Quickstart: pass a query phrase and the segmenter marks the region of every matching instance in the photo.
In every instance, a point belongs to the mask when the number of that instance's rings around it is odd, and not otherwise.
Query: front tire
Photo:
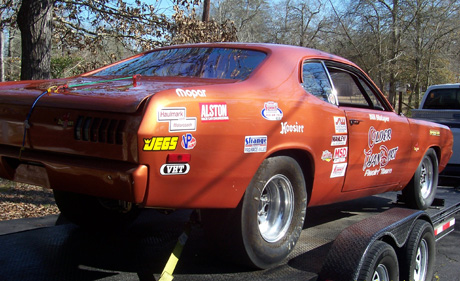
[[[139,210],[133,203],[110,199],[100,198],[92,196],[65,191],[53,190],[55,201],[62,215],[71,222],[83,227],[88,227],[100,229],[110,229],[123,226],[133,221],[139,215]]]
[[[403,191],[403,196],[407,204],[412,208],[423,210],[427,209],[433,202],[435,198],[438,182],[438,160],[435,152],[431,147],[424,156],[417,169],[412,179]]]
[[[305,216],[307,201],[306,186],[302,171],[299,165],[294,159],[284,156],[278,156],[264,160],[248,187],[242,200],[236,210],[202,210],[202,217],[205,228],[219,228],[219,231],[209,231],[219,238],[219,249],[222,245],[233,260],[253,268],[269,268],[281,262],[293,250],[302,230]],[[224,236],[231,239],[223,239]]]

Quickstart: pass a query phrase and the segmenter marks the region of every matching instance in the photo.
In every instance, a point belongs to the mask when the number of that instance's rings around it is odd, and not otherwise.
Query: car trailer
[[[407,209],[398,200],[396,193],[389,193],[326,206],[308,208],[304,229],[295,248],[285,261],[278,266],[265,270],[255,270],[239,266],[220,257],[218,249],[207,249],[207,242],[202,228],[196,224],[191,225],[188,219],[191,211],[177,211],[168,215],[152,210],[145,212],[132,226],[109,235],[84,229],[68,223],[20,232],[0,235],[0,280],[173,280],[304,280],[432,280],[436,242],[453,230],[455,222],[454,216],[460,212],[460,190],[453,188],[439,188],[434,206],[425,211]],[[189,226],[190,231],[186,237],[183,231],[185,225]]]

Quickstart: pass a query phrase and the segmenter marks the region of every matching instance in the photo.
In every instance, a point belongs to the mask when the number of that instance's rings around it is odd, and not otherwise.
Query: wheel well
[[[440,147],[436,146],[433,146],[429,148],[433,148],[436,154],[438,161],[438,163],[442,160],[440,159],[441,155],[441,151]]]
[[[302,150],[291,149],[293,150],[287,150],[279,151],[269,156],[271,157],[280,156],[287,156],[295,159],[300,166],[302,170],[305,180],[307,192],[307,204],[310,200],[312,191],[313,184],[314,166],[313,158],[309,152]]]

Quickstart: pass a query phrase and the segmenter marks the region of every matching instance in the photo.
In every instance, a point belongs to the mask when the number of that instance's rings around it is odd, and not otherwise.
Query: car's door
[[[404,172],[404,161],[409,157],[411,148],[409,124],[407,118],[396,114],[363,74],[357,69],[335,63],[328,63],[327,67],[337,94],[339,106],[346,113],[348,137],[349,141],[348,162],[343,191],[350,191],[368,188],[399,186],[401,176]]]

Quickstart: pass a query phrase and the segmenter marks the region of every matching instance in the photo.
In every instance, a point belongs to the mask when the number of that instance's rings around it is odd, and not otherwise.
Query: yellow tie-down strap
[[[184,231],[180,236],[170,257],[163,271],[159,280],[160,281],[170,281],[174,279],[173,275],[172,275],[177,264],[186,242],[190,233],[190,227],[191,229],[190,223],[187,223],[186,227]]]

